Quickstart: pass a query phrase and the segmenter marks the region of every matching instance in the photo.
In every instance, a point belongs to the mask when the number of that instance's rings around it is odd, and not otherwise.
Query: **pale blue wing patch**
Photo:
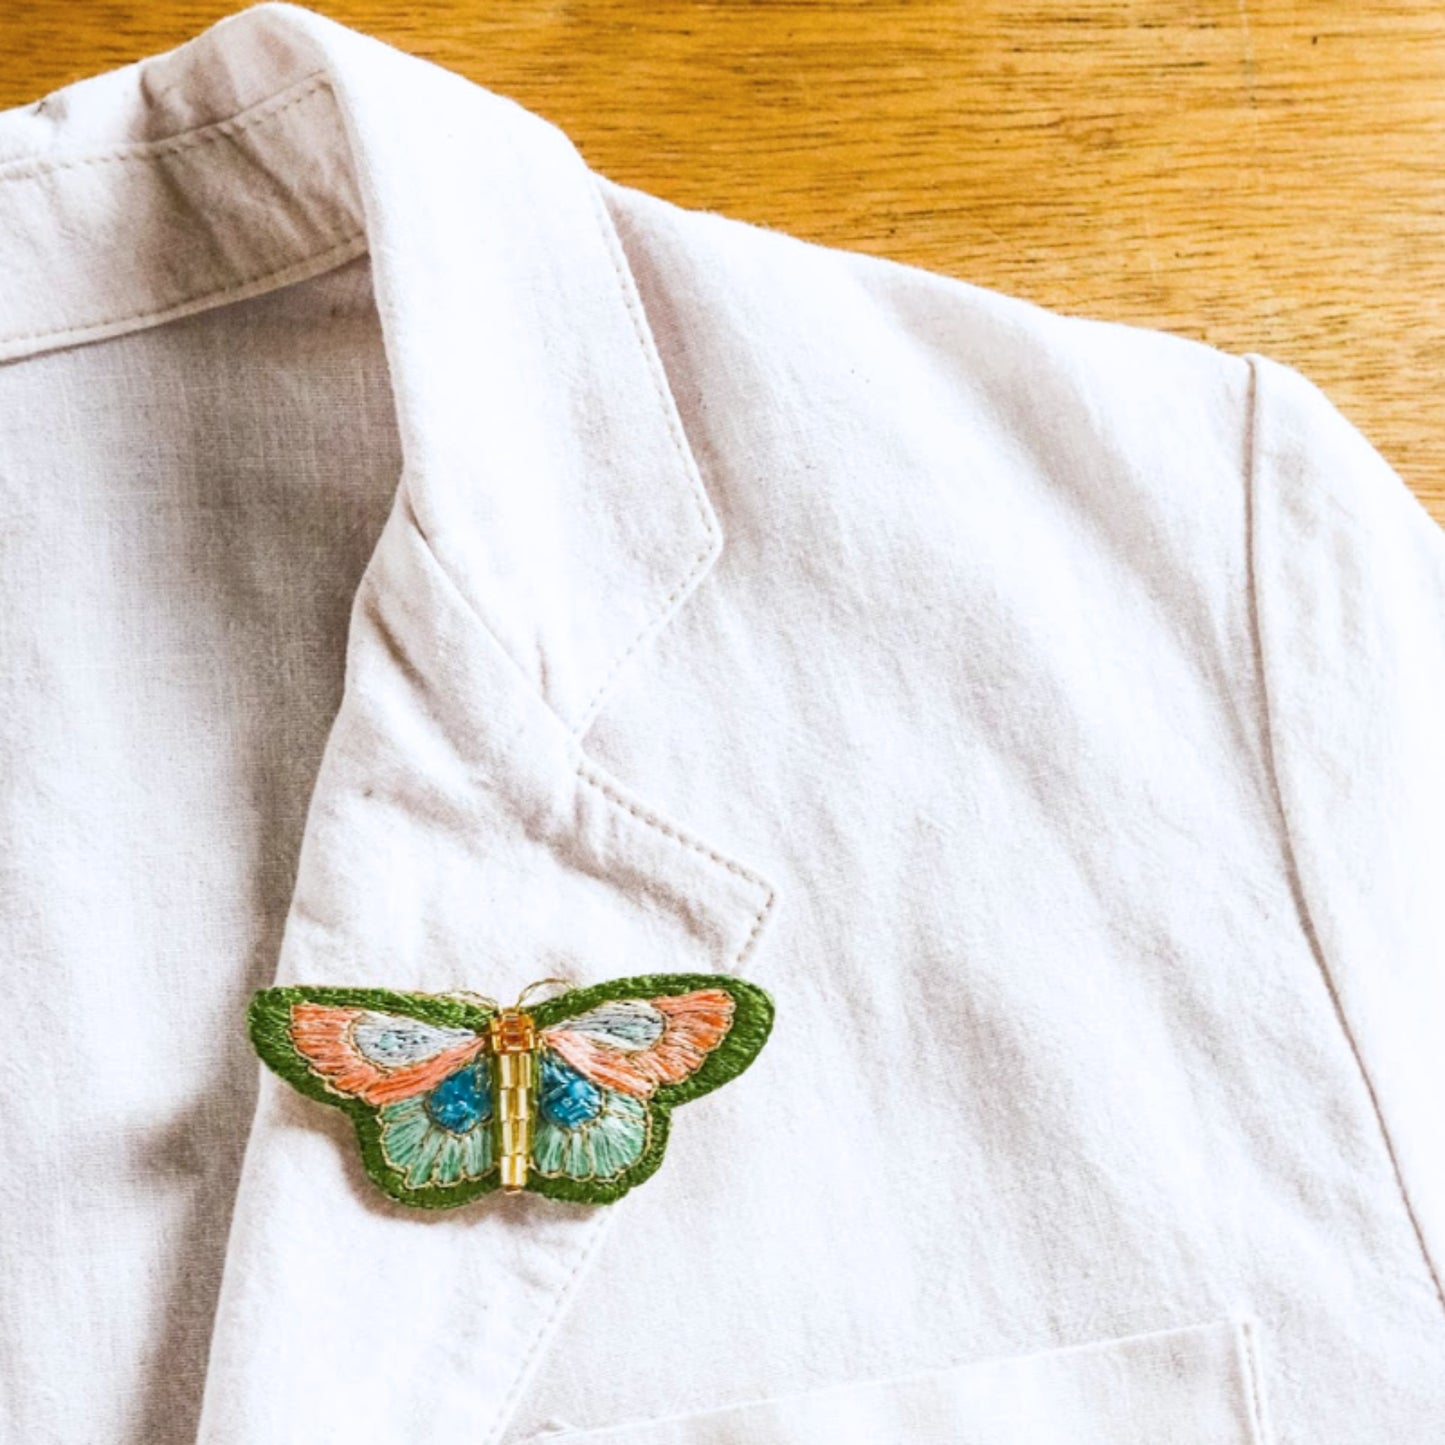
[[[432,1058],[448,1049],[476,1039],[476,1033],[467,1029],[442,1027],[404,1016],[369,1011],[362,1014],[352,1025],[351,1034],[357,1051],[368,1061],[388,1069],[396,1069]]]
[[[649,1002],[641,999],[625,999],[606,1002],[582,1014],[560,1021],[555,1027],[590,1039],[623,1052],[635,1052],[651,1047],[661,1036],[667,1024],[663,1014]]]
[[[408,1188],[443,1187],[482,1178],[495,1167],[492,1096],[487,1061],[474,1060],[445,1079],[432,1090],[381,1107],[381,1151],[389,1164],[404,1175]]]
[[[640,1159],[649,1142],[651,1127],[650,1108],[642,1101],[589,1080],[549,1048],[540,1053],[536,1114],[532,1143],[532,1167],[543,1176],[606,1181],[617,1177]],[[610,1004],[596,1014],[618,1007]]]

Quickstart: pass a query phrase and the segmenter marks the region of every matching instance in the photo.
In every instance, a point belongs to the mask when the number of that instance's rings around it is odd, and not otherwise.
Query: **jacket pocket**
[[[878,1381],[853,1382],[799,1394],[670,1417],[543,1437],[560,1445],[622,1445],[920,1445],[1211,1445],[1267,1445],[1269,1436],[1258,1369],[1258,1324],[1251,1319],[1233,1319],[1119,1338]]]

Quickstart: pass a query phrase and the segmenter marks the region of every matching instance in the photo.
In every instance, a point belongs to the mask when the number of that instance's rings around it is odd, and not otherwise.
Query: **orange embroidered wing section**
[[[593,1082],[640,1099],[649,1098],[659,1085],[679,1083],[698,1071],[731,1030],[735,1009],[733,997],[722,989],[704,989],[684,994],[644,999],[622,999],[604,1003],[543,1031],[540,1041]]]
[[[331,1089],[375,1105],[389,1104],[432,1089],[483,1049],[486,1039],[470,1029],[442,1027],[403,1015],[299,1001],[292,1005],[288,1034],[295,1049]]]

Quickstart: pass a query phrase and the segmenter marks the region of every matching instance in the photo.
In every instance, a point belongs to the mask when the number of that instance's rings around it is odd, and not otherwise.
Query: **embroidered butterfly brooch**
[[[755,985],[728,976],[679,974],[635,977],[563,992],[527,1006],[528,996],[557,979],[530,986],[511,1008],[473,994],[432,995],[367,988],[292,986],[261,990],[248,1010],[251,1039],[264,1062],[302,1094],[346,1111],[355,1123],[366,1172],[383,1191],[403,1204],[430,1209],[458,1207],[498,1188],[584,1203],[611,1203],[651,1175],[662,1161],[673,1108],[727,1083],[751,1064],[768,1037],[775,1012],[769,995]]]

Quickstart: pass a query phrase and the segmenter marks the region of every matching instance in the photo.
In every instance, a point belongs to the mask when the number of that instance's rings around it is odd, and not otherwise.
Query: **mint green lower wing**
[[[609,1202],[651,1173],[660,1157],[666,1129],[665,1112],[625,1093],[596,1084],[571,1067],[552,1050],[543,1049],[539,1060],[536,1111],[532,1136],[529,1185],[536,1192],[581,1202]]]
[[[380,1151],[390,1168],[403,1176],[408,1190],[452,1187],[485,1179],[495,1166],[493,1111],[486,1060],[478,1061],[455,1073],[426,1095],[416,1095],[380,1107]]]

